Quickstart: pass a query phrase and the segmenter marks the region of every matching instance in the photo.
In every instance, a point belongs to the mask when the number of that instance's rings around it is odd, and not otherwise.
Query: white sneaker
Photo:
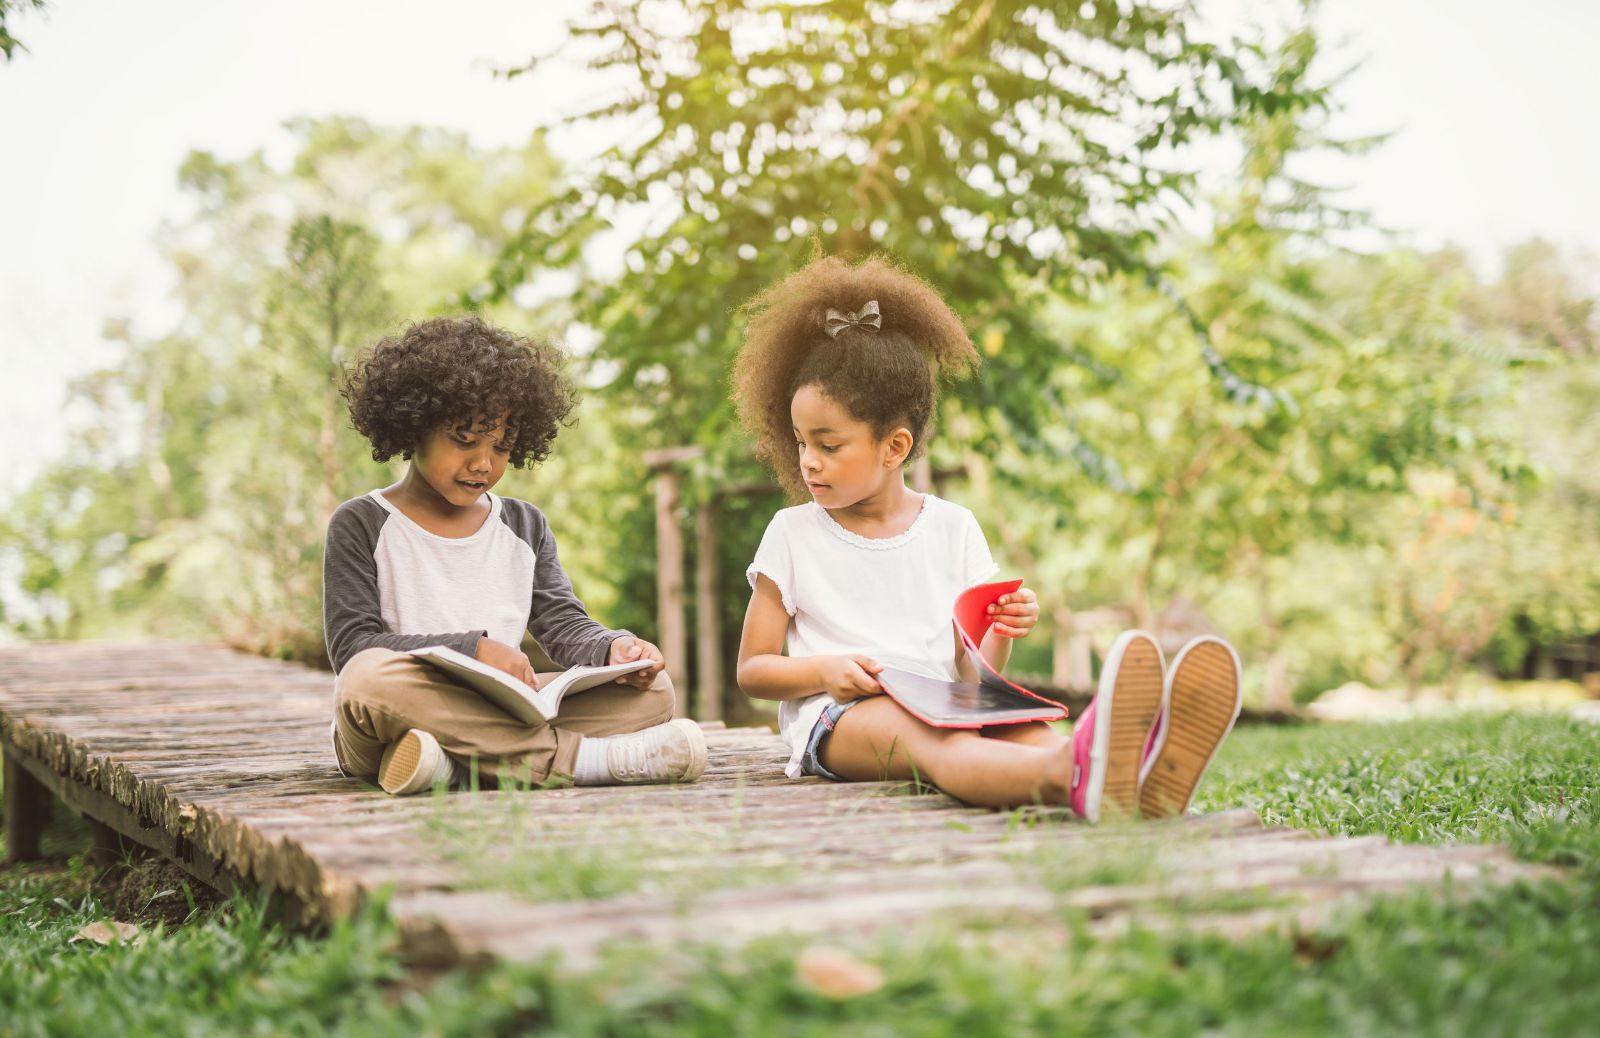
[[[694,721],[682,718],[630,734],[606,737],[606,767],[614,783],[635,784],[696,781],[703,773],[707,762],[707,748],[703,733]]]
[[[399,740],[387,747],[382,756],[378,773],[379,785],[391,795],[409,795],[428,791],[441,782],[447,787],[464,782],[463,770],[445,753],[431,734],[419,729],[411,729]]]

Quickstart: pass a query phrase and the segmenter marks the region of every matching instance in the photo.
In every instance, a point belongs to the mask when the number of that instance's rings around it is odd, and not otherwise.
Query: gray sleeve
[[[433,645],[446,645],[470,656],[475,655],[479,640],[487,633],[481,630],[440,634],[397,634],[386,632],[381,616],[375,553],[379,535],[389,514],[376,502],[360,497],[341,504],[330,519],[325,544],[323,575],[323,606],[326,647],[336,673],[354,656],[366,648],[381,647],[399,651]]]
[[[575,596],[570,580],[561,565],[554,536],[543,513],[527,502],[505,499],[501,517],[515,533],[533,548],[536,564],[528,631],[553,661],[562,666],[602,664],[608,662],[610,642],[623,635],[632,636],[632,632],[606,628],[591,618],[580,600]]]

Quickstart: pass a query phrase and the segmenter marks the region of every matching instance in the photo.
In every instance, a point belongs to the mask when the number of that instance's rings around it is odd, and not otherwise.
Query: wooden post
[[[41,857],[41,835],[50,815],[51,799],[50,792],[7,751],[4,755],[3,773],[4,791],[4,810],[8,862],[35,860]]]
[[[662,650],[667,662],[667,671],[673,682],[675,701],[674,716],[687,716],[686,702],[689,691],[684,677],[687,648],[684,626],[683,545],[677,519],[679,500],[679,476],[673,469],[663,468],[656,473],[656,502],[658,623]]]
[[[934,475],[928,455],[924,453],[912,462],[911,477],[911,486],[913,490],[922,493],[929,493],[933,491]]]
[[[659,644],[667,663],[667,671],[673,683],[675,698],[674,717],[687,717],[688,685],[686,681],[687,642],[684,618],[684,547],[677,514],[680,502],[680,476],[673,466],[702,455],[703,448],[685,447],[645,453],[643,460],[655,477],[656,505],[658,624]]]
[[[129,839],[114,827],[90,816],[85,816],[91,837],[91,846],[88,857],[93,864],[103,867],[121,864],[127,861],[142,860],[150,856],[150,849],[135,840]]]
[[[1063,607],[1052,612],[1052,685],[1078,693],[1092,692],[1094,688],[1092,669],[1089,632],[1080,629],[1077,616],[1071,609]]]
[[[1059,686],[1078,693],[1092,693],[1095,689],[1092,657],[1096,646],[1095,633],[1107,627],[1125,628],[1131,621],[1129,608],[1121,606],[1106,606],[1084,611],[1065,610],[1056,616],[1056,646],[1053,659],[1053,682]]]
[[[722,691],[720,611],[714,505],[712,501],[702,501],[697,508],[696,623],[696,685],[697,691],[696,720],[715,721],[722,718]]]

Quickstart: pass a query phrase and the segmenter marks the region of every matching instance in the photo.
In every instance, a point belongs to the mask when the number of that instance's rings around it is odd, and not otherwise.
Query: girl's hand
[[[536,689],[540,686],[530,659],[519,648],[482,636],[474,653],[477,659],[509,674]]]
[[[1002,596],[987,609],[995,633],[1013,639],[1025,637],[1037,623],[1040,612],[1035,594],[1028,588],[1020,588],[1016,591]]]
[[[824,656],[818,658],[824,688],[836,702],[844,703],[883,692],[875,677],[883,668],[876,661],[865,655],[847,656]]]
[[[647,641],[628,636],[622,636],[611,642],[608,662],[614,664],[639,661],[643,668],[639,671],[625,674],[615,679],[620,683],[641,689],[649,689],[657,676],[664,668],[664,658],[658,647]]]

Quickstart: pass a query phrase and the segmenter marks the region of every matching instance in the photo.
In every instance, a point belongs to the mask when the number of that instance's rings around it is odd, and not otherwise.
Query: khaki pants
[[[634,732],[672,720],[674,701],[672,685],[664,670],[647,691],[618,683],[600,685],[564,699],[554,724],[527,725],[507,714],[474,691],[457,684],[439,670],[408,654],[374,647],[355,655],[335,678],[335,752],[342,772],[360,778],[376,776],[384,749],[414,727],[432,734],[445,752],[463,763],[476,756],[480,782],[493,787],[502,775],[533,785],[571,782],[580,740],[586,735],[604,736]],[[539,674],[541,684],[555,674]]]

